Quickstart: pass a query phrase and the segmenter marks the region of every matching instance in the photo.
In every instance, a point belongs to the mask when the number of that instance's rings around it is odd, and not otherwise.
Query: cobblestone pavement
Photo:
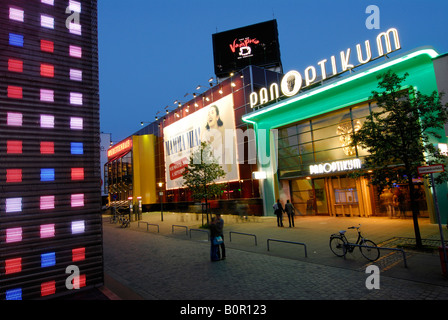
[[[201,215],[164,213],[164,222],[160,221],[160,213],[144,213],[141,222],[132,222],[130,228],[121,228],[104,218],[104,261],[107,287],[123,299],[162,300],[443,300],[448,299],[448,281],[442,276],[440,259],[438,253],[424,253],[406,252],[407,269],[401,254],[384,250],[379,261],[373,263],[380,268],[380,289],[366,289],[366,281],[370,274],[365,273],[368,263],[357,250],[345,259],[334,256],[328,246],[329,235],[352,225],[362,224],[363,233],[379,244],[395,237],[413,237],[413,225],[411,219],[307,217],[296,217],[295,228],[289,228],[285,218],[285,228],[278,228],[274,218],[263,217],[241,220],[233,216],[224,216],[227,259],[217,262],[210,262],[210,247],[206,232],[200,232]],[[420,225],[422,237],[437,239],[439,227],[422,218]],[[272,241],[267,251],[267,239],[276,239],[306,243],[307,257],[304,246]],[[124,287],[127,291],[127,295],[122,292]]]

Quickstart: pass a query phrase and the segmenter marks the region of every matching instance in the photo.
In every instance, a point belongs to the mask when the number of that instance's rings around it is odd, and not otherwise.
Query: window
[[[83,95],[81,93],[77,93],[71,92],[70,95],[70,104],[75,105],[83,105]]]
[[[55,169],[53,168],[45,168],[41,169],[41,175],[40,173],[41,181],[43,182],[54,181],[55,179]]]
[[[40,89],[40,101],[47,102],[54,102],[54,92],[53,90],[45,89]]]
[[[23,121],[23,117],[22,113],[8,112],[7,115],[7,125],[10,126],[22,126]]]
[[[54,209],[55,207],[55,196],[41,196],[40,199],[40,210],[47,210]]]
[[[54,18],[50,16],[46,15],[41,15],[41,26],[45,28],[54,29]]]
[[[22,169],[7,169],[6,172],[6,182],[9,183],[18,183],[22,182]]]
[[[22,141],[14,141],[11,140],[7,141],[7,154],[22,154]]]
[[[41,51],[46,52],[53,53],[54,51],[54,42],[46,40],[41,40]]]
[[[6,230],[6,242],[9,243],[19,242],[22,241],[22,228],[18,227],[20,228],[10,228]]]
[[[10,7],[9,10],[9,19],[12,20],[22,22],[24,22],[24,12],[22,9]]]
[[[74,69],[70,69],[70,79],[74,81],[82,81],[82,71],[80,70]]]
[[[6,199],[6,212],[8,213],[17,212],[21,212],[22,210],[22,198],[10,198]]]
[[[74,180],[84,180],[84,168],[71,168],[71,179]]]
[[[85,224],[84,220],[79,220],[81,221],[73,221],[71,224],[72,235],[73,234],[77,234],[84,233],[85,229]]]
[[[22,91],[22,87],[12,86],[8,86],[7,89],[7,94],[9,98],[22,99],[23,95]]]
[[[10,59],[8,61],[8,71],[15,72],[19,72],[19,73],[23,72],[23,61],[20,60]]]
[[[55,225],[53,224],[48,224],[44,225],[41,225],[40,228],[40,238],[50,238],[55,236]]]
[[[19,35],[11,33],[9,35],[9,44],[13,46],[23,47],[24,43],[24,37],[21,35]]]
[[[17,273],[22,271],[22,258],[13,258],[15,259],[11,259],[5,260],[5,274]]]
[[[41,128],[54,128],[54,116],[50,115],[41,115],[40,118],[40,124]]]
[[[69,48],[69,53],[71,57],[80,58],[82,57],[82,48],[77,46],[70,45]]]
[[[75,142],[71,142],[71,154],[76,155],[82,155],[84,154],[83,149],[83,143]]]
[[[83,130],[83,118],[73,117],[71,117],[70,120],[70,128],[73,130]]]
[[[41,254],[41,268],[53,266],[57,263],[56,262],[55,252],[51,252],[49,253]]]
[[[46,77],[54,78],[54,67],[53,65],[45,64],[41,64],[40,68],[40,72],[41,76]]]
[[[54,142],[42,141],[40,144],[40,150],[41,154],[45,155],[54,154]]]

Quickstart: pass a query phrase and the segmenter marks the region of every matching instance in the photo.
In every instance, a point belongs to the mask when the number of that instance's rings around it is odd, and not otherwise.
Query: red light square
[[[16,259],[11,259],[5,260],[5,274],[9,274],[21,272],[22,270],[21,261],[22,263],[22,258],[14,258]]]
[[[23,72],[23,61],[20,60],[10,59],[8,61],[8,71],[17,72]]]
[[[54,67],[53,65],[45,64],[41,64],[41,76],[46,77],[54,77]]]
[[[74,180],[84,180],[84,168],[72,168],[71,171],[71,179]]]
[[[42,141],[40,145],[40,150],[41,154],[54,154],[54,142],[48,142]]]
[[[72,281],[73,288],[78,289],[86,286],[86,276],[85,274],[81,274],[83,275],[75,276]]]
[[[72,249],[72,260],[73,262],[85,260],[85,247],[81,248]]]
[[[54,51],[54,42],[46,40],[41,40],[41,51],[53,53]]]
[[[7,91],[7,96],[10,98],[22,99],[23,97],[22,87],[12,86],[8,86]]]
[[[22,182],[22,169],[7,169],[7,171],[6,178],[7,176],[6,182],[9,183],[17,183]]]
[[[11,141],[7,141],[7,154],[22,154],[22,141],[15,141],[9,140]]]
[[[41,296],[46,296],[54,294],[56,290],[55,285],[55,281],[53,280],[51,281],[45,282],[41,284]]]

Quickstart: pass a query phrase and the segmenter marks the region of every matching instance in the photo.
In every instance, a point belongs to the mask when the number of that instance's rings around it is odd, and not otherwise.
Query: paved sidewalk
[[[414,237],[412,219],[362,218],[343,218],[302,216],[296,217],[294,228],[289,228],[286,217],[283,228],[277,227],[275,217],[253,217],[243,221],[235,216],[223,216],[225,223],[224,232],[228,259],[217,262],[210,262],[210,246],[206,232],[200,228],[202,215],[188,214],[164,213],[162,222],[160,213],[144,213],[141,222],[132,222],[130,228],[122,228],[104,219],[104,233],[105,287],[124,300],[316,300],[348,299],[353,300],[443,300],[448,299],[448,280],[442,276],[439,253],[419,253],[406,251],[406,269],[401,254],[383,250],[380,259],[374,263],[380,268],[380,289],[367,290],[365,283],[368,276],[365,271],[369,263],[357,250],[343,258],[336,257],[329,249],[329,235],[352,225],[361,224],[362,233],[379,244],[389,244],[388,240],[398,237]],[[422,238],[440,240],[438,225],[429,224],[428,219],[419,219]],[[307,258],[304,245],[271,241],[267,251],[267,239],[285,240],[306,244]],[[354,231],[346,230],[349,238],[357,236]]]

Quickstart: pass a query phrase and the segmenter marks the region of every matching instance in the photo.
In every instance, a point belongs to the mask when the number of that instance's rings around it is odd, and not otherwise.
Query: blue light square
[[[83,155],[83,143],[75,142],[71,142],[71,154],[76,155]]]
[[[19,35],[11,33],[9,35],[9,44],[13,46],[23,47],[24,43],[24,37],[21,35]]]
[[[16,289],[7,290],[6,292],[6,300],[22,300],[22,289],[20,288],[18,288]]]
[[[41,169],[41,181],[54,181],[55,177],[55,170],[52,168],[47,168],[45,169]]]
[[[42,268],[52,266],[54,266],[56,262],[55,259],[55,254],[54,252],[50,252],[52,253],[41,254],[41,266]]]

